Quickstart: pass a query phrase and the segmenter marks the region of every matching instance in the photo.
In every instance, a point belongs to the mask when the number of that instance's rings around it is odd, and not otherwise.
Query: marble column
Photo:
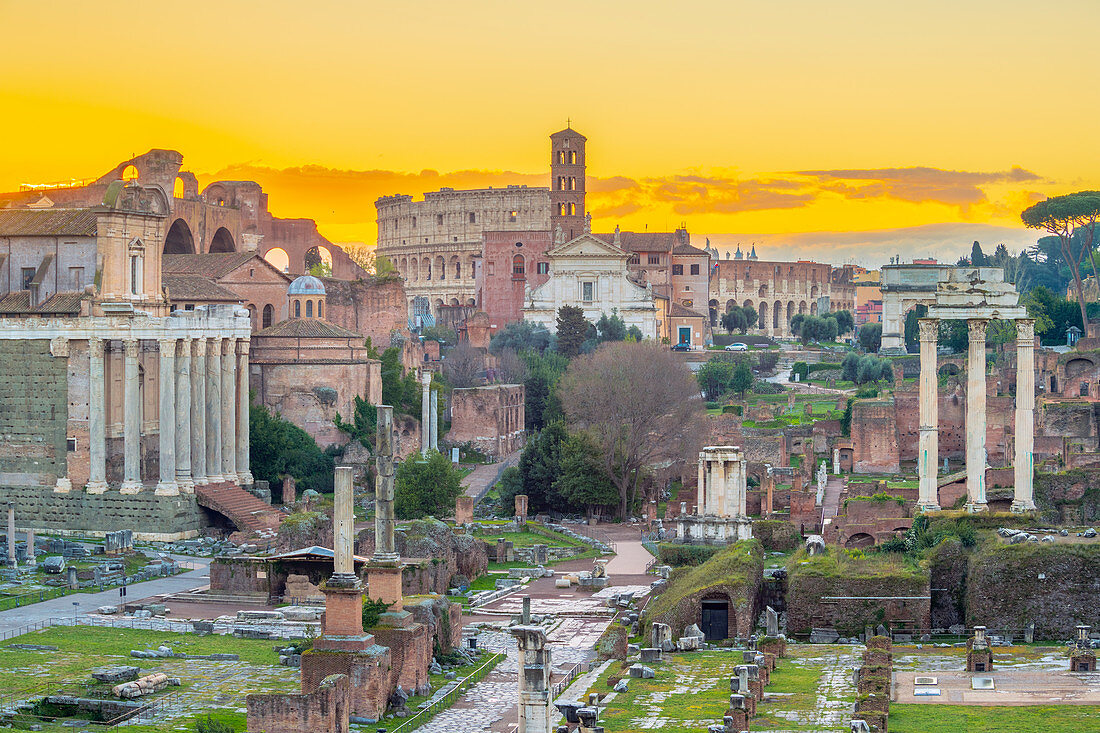
[[[421,422],[422,442],[422,447],[421,451],[422,455],[426,456],[430,447],[430,422],[431,418],[430,403],[430,393],[431,373],[427,371],[423,371],[421,376],[422,384],[422,418]]]
[[[191,453],[192,432],[191,423],[192,404],[191,381],[193,338],[179,339],[180,351],[175,364],[176,398],[176,424],[175,437],[176,459],[176,483],[181,493],[194,493],[194,482],[192,476]]]
[[[917,509],[921,511],[936,511],[940,509],[938,502],[938,383],[937,358],[938,318],[922,318],[918,320],[920,345],[919,408],[919,431],[918,464],[919,486]]]
[[[225,338],[223,343],[221,386],[221,474],[225,481],[237,482],[236,457],[236,429],[237,413],[236,396],[237,382],[236,373],[237,369],[236,338]]]
[[[1033,498],[1034,398],[1035,388],[1034,349],[1034,319],[1021,319],[1016,321],[1017,337],[1017,372],[1015,426],[1015,481],[1014,500],[1011,507],[1012,512],[1034,511],[1036,507]]]
[[[236,457],[236,467],[238,482],[243,486],[250,486],[254,484],[254,478],[250,471],[250,454],[249,413],[250,405],[249,382],[249,340],[240,338],[237,345],[237,400]]]
[[[90,494],[101,494],[107,491],[106,472],[106,426],[105,403],[104,358],[104,340],[97,337],[90,337],[89,342],[89,478],[84,490]]]
[[[378,406],[377,412],[376,464],[377,468],[375,526],[376,541],[375,545],[374,560],[389,562],[398,560],[399,556],[395,549],[394,530],[395,519],[394,506],[395,475],[393,425],[393,408],[389,406]]]
[[[18,566],[16,556],[15,515],[15,503],[9,503],[7,508],[8,512],[7,533],[6,537],[7,541],[8,559],[8,565],[13,568]]]
[[[206,458],[207,478],[209,483],[219,483],[224,480],[221,473],[222,461],[221,453],[222,443],[221,431],[222,413],[221,401],[222,389],[221,385],[222,337],[208,339],[206,374],[206,402],[205,406],[206,422]]]
[[[176,434],[177,426],[176,413],[175,356],[177,345],[177,338],[158,339],[159,351],[159,472],[159,480],[155,490],[155,495],[172,496],[179,494],[179,488],[176,482]]]
[[[126,339],[124,343],[123,412],[124,442],[124,479],[120,489],[121,494],[135,494],[140,492],[142,488],[141,476],[140,417],[140,374],[138,366],[138,357],[141,343],[136,339]]]
[[[28,529],[26,532],[27,560],[27,564],[30,568],[36,566],[35,547],[35,533],[34,529]]]
[[[193,344],[193,361],[191,367],[191,469],[193,482],[197,486],[209,483],[206,468],[206,387],[207,338],[195,338]]]
[[[354,566],[354,554],[353,471],[352,467],[336,467],[334,481],[334,575],[340,578],[356,578]]]
[[[703,506],[705,501],[706,481],[706,465],[703,453],[700,453],[698,464],[698,481],[697,485],[696,498],[699,506]]]
[[[973,513],[987,510],[985,476],[987,455],[986,446],[987,433],[986,426],[986,357],[985,342],[988,319],[969,319],[968,387],[966,398],[966,435],[967,499],[966,510]]]
[[[438,438],[438,426],[439,422],[438,407],[438,390],[430,390],[430,410],[431,414],[430,425],[430,444],[431,450],[439,451]]]

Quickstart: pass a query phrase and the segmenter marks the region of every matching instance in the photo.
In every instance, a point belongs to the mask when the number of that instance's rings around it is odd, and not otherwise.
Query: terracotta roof
[[[61,314],[79,314],[82,294],[78,292],[69,292],[57,293],[35,308],[30,307],[30,292],[25,290],[11,292],[0,299],[0,313],[20,314],[24,313]]]
[[[72,209],[6,209],[0,209],[0,236],[95,236],[97,231],[95,210],[86,208]]]
[[[168,288],[170,298],[174,301],[184,300],[205,301],[230,302],[236,303],[242,300],[238,294],[217,284],[212,278],[193,275],[165,274],[161,277],[163,285]]]
[[[678,303],[672,302],[669,313],[670,317],[693,318],[707,318],[704,315],[692,309],[686,307]]]
[[[256,252],[234,252],[230,253],[182,254],[163,254],[162,259],[162,273],[166,274],[197,275],[217,279],[225,276],[254,258],[260,258]]]
[[[675,245],[677,238],[676,232],[634,232],[620,231],[620,247],[628,251],[639,252],[643,251],[670,252]],[[614,242],[615,233],[598,233],[594,236],[610,244]]]
[[[363,339],[362,335],[320,319],[290,319],[261,330],[253,334],[253,338],[263,336],[301,338],[352,338]]]
[[[706,251],[688,244],[681,244],[676,246],[673,250],[673,255],[710,255]]]

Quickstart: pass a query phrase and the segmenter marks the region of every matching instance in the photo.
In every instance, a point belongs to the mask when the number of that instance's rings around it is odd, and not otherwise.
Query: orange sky
[[[762,256],[797,256],[878,264],[891,253],[957,255],[974,239],[1020,246],[1035,238],[1018,226],[1018,211],[1038,196],[1100,186],[1100,147],[1093,142],[1100,106],[1095,80],[1100,50],[1094,39],[1100,8],[1096,0],[923,2],[608,2],[251,2],[171,4],[114,1],[108,9],[87,2],[0,2],[0,64],[0,191],[28,183],[97,176],[129,156],[156,147],[174,148],[206,183],[216,176],[253,178],[267,187],[275,214],[316,218],[325,234],[336,241],[374,240],[374,197],[388,192],[418,194],[445,185],[547,184],[548,134],[564,126],[567,116],[589,139],[590,204],[598,229],[667,229],[685,221],[697,244],[706,236],[721,245],[755,241]]]

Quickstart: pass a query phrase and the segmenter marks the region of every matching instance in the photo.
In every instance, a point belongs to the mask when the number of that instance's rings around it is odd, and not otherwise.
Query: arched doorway
[[[758,316],[758,328],[761,330],[765,330],[768,322],[768,305],[766,301],[760,301],[760,310]]]
[[[163,254],[195,254],[194,238],[190,229],[185,220],[181,219],[176,219],[172,224],[166,237],[163,249]]]
[[[224,227],[219,227],[211,241],[209,249],[209,253],[227,253],[236,251],[234,241],[230,232]]]
[[[845,547],[850,549],[855,548],[861,549],[875,545],[874,537],[872,535],[864,533],[857,533],[848,538],[845,544]]]

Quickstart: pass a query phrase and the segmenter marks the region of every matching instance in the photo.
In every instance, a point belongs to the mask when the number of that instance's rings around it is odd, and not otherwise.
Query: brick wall
[[[0,485],[14,487],[54,487],[58,475],[66,475],[68,408],[67,359],[52,357],[49,340],[0,340],[0,435]]]
[[[446,441],[452,444],[470,443],[483,453],[496,457],[503,456],[522,447],[524,436],[524,385],[494,385],[486,387],[453,390],[451,400],[451,429],[446,436]]]
[[[853,470],[859,473],[899,473],[899,446],[897,416],[894,399],[879,399],[877,400],[858,401],[853,404],[851,427],[851,437],[853,445]]]
[[[351,698],[350,679],[345,675],[339,674],[324,679],[312,693],[294,694],[248,694],[246,733],[348,733],[351,710]]]

